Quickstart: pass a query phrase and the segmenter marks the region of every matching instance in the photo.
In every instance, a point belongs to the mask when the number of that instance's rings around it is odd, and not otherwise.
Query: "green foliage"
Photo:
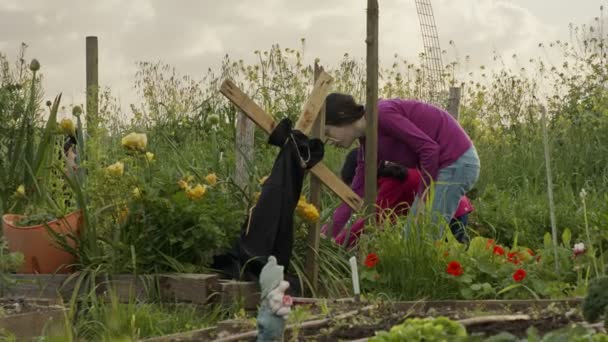
[[[467,336],[466,330],[462,325],[445,317],[440,317],[436,318],[409,318],[402,324],[392,327],[389,332],[381,332],[369,340],[370,342],[409,341],[465,341]]]
[[[608,328],[608,277],[600,277],[602,278],[597,278],[591,281],[589,286],[588,293],[584,300],[582,310],[583,308],[583,315],[588,322],[597,322],[603,315],[606,321],[606,325]]]
[[[0,237],[0,297],[4,296],[4,293],[8,288],[17,284],[17,280],[10,276],[12,272],[16,272],[22,264],[24,260],[24,257],[22,253],[14,252],[9,252],[7,244],[3,237]]]

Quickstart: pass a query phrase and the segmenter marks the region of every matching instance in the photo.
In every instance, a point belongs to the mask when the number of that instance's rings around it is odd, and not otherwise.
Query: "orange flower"
[[[455,276],[459,276],[463,274],[463,270],[462,266],[459,262],[455,261],[450,261],[452,262],[448,263],[446,270],[447,273],[452,275]]]

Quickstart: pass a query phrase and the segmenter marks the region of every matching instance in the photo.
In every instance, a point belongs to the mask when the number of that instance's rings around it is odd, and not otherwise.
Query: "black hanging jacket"
[[[292,122],[288,119],[282,119],[275,128],[269,138],[269,144],[281,147],[269,176],[262,186],[260,197],[242,226],[241,235],[236,247],[232,252],[231,258],[233,262],[238,260],[239,267],[246,266],[246,273],[257,278],[269,255],[274,255],[277,259],[279,265],[283,265],[288,270],[293,244],[293,220],[294,212],[301,194],[305,171],[311,168],[323,159],[324,147],[322,141],[318,139],[310,139],[299,131],[292,129]],[[231,273],[236,278],[236,270],[233,266]]]

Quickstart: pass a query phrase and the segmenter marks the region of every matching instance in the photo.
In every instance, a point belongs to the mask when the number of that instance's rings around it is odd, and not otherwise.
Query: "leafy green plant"
[[[408,318],[404,323],[392,327],[389,332],[380,332],[374,337],[369,340],[370,342],[396,341],[465,341],[467,337],[466,329],[460,324],[445,317],[439,317],[437,318]]]

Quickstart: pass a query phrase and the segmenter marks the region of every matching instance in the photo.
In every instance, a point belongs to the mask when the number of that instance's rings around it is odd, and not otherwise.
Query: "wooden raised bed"
[[[0,336],[7,333],[15,336],[17,341],[27,341],[39,336],[52,329],[60,329],[63,327],[66,310],[57,300],[37,299],[0,298],[0,306],[3,310],[0,313]]]

